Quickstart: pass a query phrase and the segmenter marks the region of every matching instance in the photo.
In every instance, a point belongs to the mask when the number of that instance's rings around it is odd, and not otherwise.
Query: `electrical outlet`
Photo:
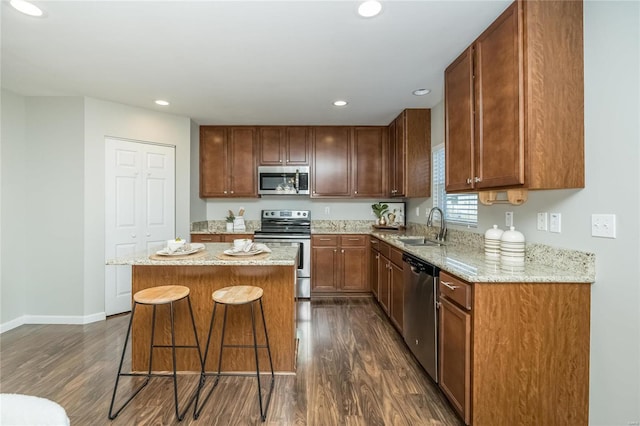
[[[550,213],[549,228],[550,232],[557,233],[561,233],[561,213]]]
[[[324,211],[325,215],[330,215],[330,206],[325,206],[325,207]]]
[[[513,226],[513,212],[505,212],[505,224],[508,228],[509,227]]]
[[[416,217],[419,217],[420,216],[419,211],[420,213],[420,208],[418,207],[416,207]]]
[[[595,237],[612,238],[616,238],[616,214],[592,214],[592,225],[591,227],[592,231],[591,235]]]
[[[548,213],[544,212],[542,213],[537,213],[537,230],[542,231],[547,231],[548,229]]]

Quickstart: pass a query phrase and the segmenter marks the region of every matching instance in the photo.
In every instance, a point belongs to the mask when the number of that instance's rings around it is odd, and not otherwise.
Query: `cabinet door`
[[[341,266],[342,272],[341,289],[345,291],[364,292],[370,290],[366,279],[367,277],[367,248],[363,246],[364,247],[342,247],[340,250],[342,258]]]
[[[335,292],[337,289],[336,283],[338,264],[338,258],[337,247],[312,247],[312,292]]]
[[[458,413],[463,417],[465,424],[469,424],[470,420],[471,360],[470,356],[471,334],[471,315],[453,304],[445,298],[441,298],[439,312],[439,368],[440,386]]]
[[[265,127],[263,128],[259,128],[258,132],[259,154],[259,164],[264,165],[279,166],[283,165],[283,161],[284,129],[280,127]]]
[[[201,126],[200,131],[200,197],[224,197],[228,196],[229,177],[227,170],[227,156],[226,129],[222,127]]]
[[[284,155],[287,166],[309,165],[309,133],[310,131],[308,127],[285,127],[285,136]]]
[[[396,197],[403,197],[405,194],[405,166],[406,162],[405,139],[406,124],[405,120],[406,114],[404,110],[394,122],[395,133],[394,144],[391,148],[393,151],[393,169],[391,172],[393,175],[394,187],[393,185],[391,196]]]
[[[228,194],[233,197],[257,197],[257,191],[256,144],[256,128],[248,127],[229,128],[229,139],[228,143],[229,161],[229,174],[231,182],[231,188]]]
[[[375,249],[370,249],[369,270],[369,282],[372,293],[374,297],[378,300],[378,296],[379,292],[378,287],[378,264],[379,254]]]
[[[390,283],[390,268],[391,262],[384,256],[380,255],[378,263],[378,300],[382,307],[385,312],[389,315]]]
[[[474,171],[473,166],[474,161],[473,152],[474,137],[473,128],[474,124],[473,109],[473,49],[470,47],[451,64],[445,71],[445,155],[446,191],[469,190],[473,188]]]
[[[351,154],[350,137],[351,129],[347,127],[328,127],[317,127],[313,128],[312,189],[311,197],[326,197],[337,198],[342,197],[351,198]]]
[[[387,175],[388,171],[387,146],[387,131],[385,127],[355,127],[354,132],[353,149],[354,153],[353,160],[354,164],[353,173],[353,195],[357,198],[367,198],[386,197],[388,192],[388,179]]]
[[[392,321],[402,334],[403,328],[403,318],[404,296],[404,284],[403,286],[404,278],[403,269],[392,262],[390,266],[390,317]]]
[[[475,45],[475,93],[476,113],[475,128],[476,176],[480,179],[476,184],[477,189],[524,184],[524,112],[523,65],[521,57],[522,45],[520,17],[516,2],[479,37]]]

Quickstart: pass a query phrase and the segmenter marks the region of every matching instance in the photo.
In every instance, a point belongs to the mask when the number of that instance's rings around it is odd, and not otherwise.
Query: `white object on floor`
[[[0,425],[5,426],[70,426],[70,421],[63,407],[54,402],[44,398],[33,396],[17,394],[3,394],[0,394]]]

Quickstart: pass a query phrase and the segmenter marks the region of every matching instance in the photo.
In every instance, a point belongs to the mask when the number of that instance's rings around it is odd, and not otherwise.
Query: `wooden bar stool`
[[[223,347],[253,348],[255,356],[257,385],[261,419],[263,423],[266,419],[266,415],[274,386],[274,372],[262,300],[263,292],[262,288],[251,286],[244,286],[240,285],[223,288],[214,292],[212,297],[214,304],[203,362],[203,366],[206,364],[217,307],[219,304],[224,306],[224,312],[219,355],[217,372],[206,373],[203,368],[196,403],[194,418],[198,418],[203,408],[219,381],[220,376],[251,376],[254,374],[230,373],[221,373]],[[251,309],[251,320],[253,336],[253,345],[233,345],[224,343],[227,318],[227,306],[232,305],[238,306],[249,304]],[[266,348],[270,366],[271,381],[265,405],[263,399],[261,388],[258,348]],[[265,338],[265,345],[258,345],[257,341],[254,305],[257,301],[261,312]],[[213,386],[199,406],[198,402],[201,390],[204,386],[207,376],[216,376]]]
[[[191,348],[197,350],[202,371],[204,366],[197,333],[193,312],[189,295],[190,291],[187,287],[175,285],[170,285],[149,288],[136,292],[133,297],[134,303],[123,349],[108,416],[111,420],[115,419],[118,415],[149,382],[151,377],[173,377],[175,411],[178,421],[182,420],[185,414],[199,393],[199,385],[182,412],[179,411],[178,402],[178,390],[176,368],[176,348]],[[149,305],[153,306],[149,352],[149,364],[147,373],[122,373],[122,367],[137,305]],[[186,299],[188,306],[196,345],[175,345],[174,314],[174,302]],[[156,345],[154,341],[156,321],[156,310],[159,305],[169,305],[170,313],[171,345]],[[145,381],[138,387],[124,404],[114,413],[113,409],[119,382],[121,376],[147,377]],[[173,373],[151,373],[154,348],[172,348]]]

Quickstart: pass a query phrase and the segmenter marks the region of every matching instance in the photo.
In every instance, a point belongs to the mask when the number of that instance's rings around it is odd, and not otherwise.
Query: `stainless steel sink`
[[[441,242],[418,237],[413,237],[409,238],[399,238],[399,240],[405,244],[411,246],[415,247],[436,246],[443,246],[446,244],[443,242]]]

